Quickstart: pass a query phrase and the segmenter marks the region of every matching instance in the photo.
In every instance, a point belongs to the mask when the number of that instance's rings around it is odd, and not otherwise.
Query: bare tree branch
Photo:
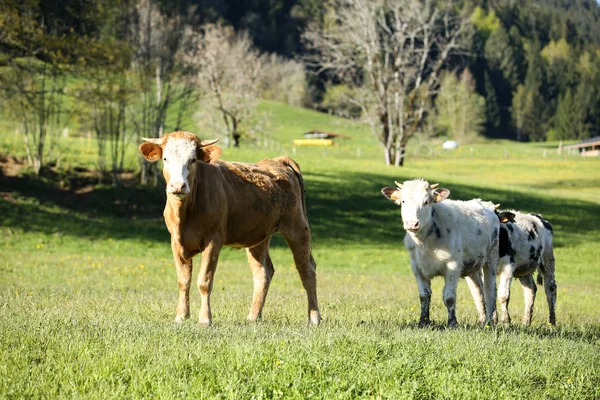
[[[336,0],[333,5],[335,13],[335,24],[326,30],[311,25],[302,37],[314,53],[307,61],[318,66],[318,72],[328,71],[335,74],[338,79],[355,88],[353,103],[360,106],[367,121],[383,147],[386,164],[402,165],[407,141],[419,132],[427,115],[427,108],[439,84],[439,73],[451,56],[461,48],[467,19],[454,11],[449,1],[444,9],[439,8],[430,0]]]

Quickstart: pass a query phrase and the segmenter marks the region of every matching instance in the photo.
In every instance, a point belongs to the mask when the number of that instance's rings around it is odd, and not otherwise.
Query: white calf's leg
[[[524,313],[522,321],[523,325],[530,325],[531,323],[537,287],[533,278],[533,274],[529,274],[529,275],[519,278],[523,288],[525,307]]]
[[[552,249],[549,249],[544,256],[544,285],[548,306],[549,312],[548,323],[552,325],[556,325],[556,318],[555,311],[557,291],[557,287],[555,279],[555,258]]]
[[[509,257],[504,257],[499,263],[499,275],[500,275],[498,291],[498,298],[500,302],[501,306],[501,313],[502,311],[501,322],[504,324],[509,324],[511,321],[508,308],[509,303],[510,299],[510,290],[511,282],[513,277],[515,265],[509,261]]]
[[[417,282],[421,307],[421,311],[419,321],[419,327],[424,327],[430,323],[430,313],[431,285],[430,280],[422,275],[416,266],[411,263],[412,268]]]
[[[497,255],[496,258],[493,262],[491,260],[489,264],[484,265],[483,269],[484,289],[484,294],[486,309],[486,324],[488,323],[493,325],[496,309],[495,305],[496,301],[496,279],[497,259]]]
[[[448,326],[456,326],[457,324],[456,314],[455,310],[456,306],[456,291],[459,279],[460,279],[460,273],[457,267],[457,262],[452,262],[447,264],[447,268],[445,276],[445,283],[443,291],[443,300],[448,312]]]
[[[483,326],[485,323],[485,308],[483,292],[483,282],[481,276],[481,271],[477,271],[472,274],[466,277],[465,278],[470,290],[478,312],[478,320],[479,324]]]

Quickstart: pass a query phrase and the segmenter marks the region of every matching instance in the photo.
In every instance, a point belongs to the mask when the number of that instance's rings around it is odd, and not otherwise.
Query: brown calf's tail
[[[297,162],[290,158],[286,157],[285,163],[294,173],[299,183],[301,191],[302,204],[304,216],[308,224],[306,204],[305,197],[305,189],[304,182],[300,168]]]

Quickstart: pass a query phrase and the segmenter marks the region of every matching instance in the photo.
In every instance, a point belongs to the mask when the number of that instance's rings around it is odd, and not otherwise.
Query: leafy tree
[[[466,68],[461,75],[460,81],[453,73],[445,73],[441,81],[440,90],[436,99],[436,108],[438,111],[436,122],[439,127],[446,131],[447,135],[452,138],[463,143],[471,141],[481,134],[484,128],[485,118],[485,99],[475,92],[473,77]]]
[[[501,119],[501,115],[495,89],[486,70],[485,75],[485,112],[486,130],[490,136],[496,137],[500,135]]]
[[[525,95],[527,99],[526,103],[527,107],[520,139],[525,140],[540,141],[545,139],[546,131],[551,114],[549,112],[547,105],[546,96],[542,89],[546,86],[545,67],[544,62],[540,54],[540,46],[538,42],[534,42],[530,47],[527,73],[524,84]]]
[[[582,110],[578,108],[576,103],[574,102],[571,89],[567,89],[565,95],[560,96],[557,111],[554,118],[555,122],[555,129],[556,139],[561,139],[565,140],[578,138],[581,134],[582,114],[581,116]]]

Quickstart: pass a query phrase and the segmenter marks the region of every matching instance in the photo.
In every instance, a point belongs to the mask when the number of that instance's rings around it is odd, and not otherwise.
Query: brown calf
[[[222,246],[245,248],[254,278],[254,294],[248,317],[252,322],[260,318],[274,269],[269,253],[270,236],[278,232],[282,234],[292,251],[297,269],[307,294],[309,322],[316,325],[320,322],[316,290],[316,264],[311,253],[311,236],[305,206],[303,180],[298,164],[287,156],[263,160],[257,163],[240,163],[219,161],[222,150],[213,144],[218,140],[202,141],[194,134],[178,131],[166,135],[158,139],[146,139],[138,148],[147,161],[163,160],[163,172],[167,185],[167,199],[163,217],[171,236],[171,246],[177,270],[179,293],[176,322],[180,322],[189,317],[189,294],[192,272],[192,259],[197,253],[202,253],[198,284],[202,299],[199,320],[200,325],[207,326],[211,324],[210,296],[219,255]]]

